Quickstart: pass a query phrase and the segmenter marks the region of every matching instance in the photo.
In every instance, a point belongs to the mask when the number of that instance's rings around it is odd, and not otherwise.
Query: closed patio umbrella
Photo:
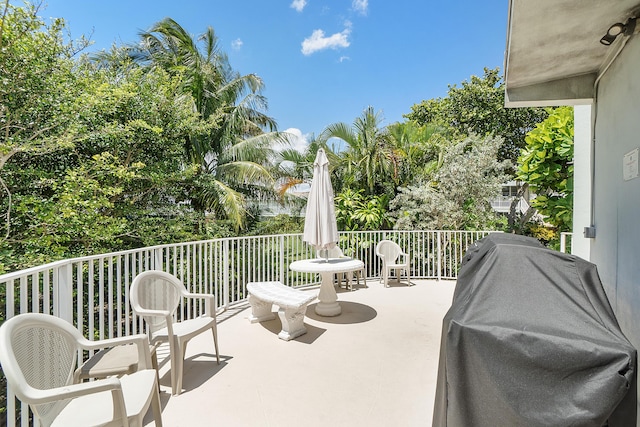
[[[335,247],[339,239],[334,204],[334,195],[328,168],[329,163],[326,155],[323,149],[319,149],[314,164],[314,173],[307,203],[303,240],[313,246],[317,250],[326,250]]]

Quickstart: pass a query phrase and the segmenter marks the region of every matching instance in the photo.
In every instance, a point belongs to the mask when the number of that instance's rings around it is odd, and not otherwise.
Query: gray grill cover
[[[544,248],[537,240],[522,236],[496,233],[478,241],[468,251],[463,259],[451,307],[443,321],[438,375],[433,422],[435,427],[558,426],[636,426],[636,351],[620,330],[594,265],[580,258]]]

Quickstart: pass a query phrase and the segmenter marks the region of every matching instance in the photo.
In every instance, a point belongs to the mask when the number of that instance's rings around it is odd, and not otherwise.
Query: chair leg
[[[349,272],[345,274],[346,280],[346,288],[350,290],[351,291],[353,291],[353,272]]]
[[[160,384],[159,369],[157,355],[157,350],[158,344],[155,344],[150,346],[151,356],[152,366],[154,370],[155,368],[156,374],[156,383],[158,391],[159,393],[160,391]]]
[[[181,390],[178,386],[178,378],[177,374],[178,370],[178,363],[182,364],[177,360],[181,357],[182,352],[177,343],[175,337],[170,344],[171,372],[171,379],[172,395],[180,395]]]
[[[176,367],[175,378],[176,382],[175,384],[175,388],[172,394],[177,395],[181,394],[182,389],[184,360],[186,354],[186,350],[187,342],[177,344],[178,353],[176,363]]]
[[[151,403],[154,416],[155,426],[158,427],[162,427],[162,417],[161,404],[159,394],[159,382],[156,377],[156,385],[155,383],[156,392],[155,392]],[[156,369],[156,376],[158,375]],[[156,363],[157,365],[157,358]]]

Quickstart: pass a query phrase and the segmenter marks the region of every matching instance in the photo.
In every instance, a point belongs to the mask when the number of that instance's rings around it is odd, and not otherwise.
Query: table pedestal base
[[[336,316],[341,314],[341,307],[337,301],[337,294],[334,287],[333,280],[334,272],[327,273],[323,272],[321,275],[321,285],[318,297],[319,301],[315,307],[315,311],[317,315],[328,317]]]
[[[326,317],[330,317],[337,316],[341,314],[341,307],[337,301],[332,303],[326,303],[318,302],[315,308],[316,314]]]

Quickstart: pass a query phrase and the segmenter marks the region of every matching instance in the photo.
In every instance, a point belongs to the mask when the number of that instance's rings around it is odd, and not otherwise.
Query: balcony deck
[[[412,287],[393,285],[386,289],[375,278],[367,282],[368,287],[352,291],[340,290],[338,296],[343,311],[340,316],[324,318],[314,314],[315,302],[309,305],[305,322],[308,333],[289,342],[278,339],[280,319],[252,325],[247,319],[250,309],[248,304],[237,306],[220,315],[218,329],[221,364],[216,366],[211,334],[205,334],[193,339],[188,346],[182,395],[171,397],[168,348],[161,347],[159,353],[161,392],[164,425],[170,427],[201,425],[236,427],[289,426],[425,426],[431,423],[436,382],[442,317],[450,307],[455,281],[414,280]],[[144,425],[153,426],[152,417],[148,414]],[[318,293],[316,287],[304,291]]]

